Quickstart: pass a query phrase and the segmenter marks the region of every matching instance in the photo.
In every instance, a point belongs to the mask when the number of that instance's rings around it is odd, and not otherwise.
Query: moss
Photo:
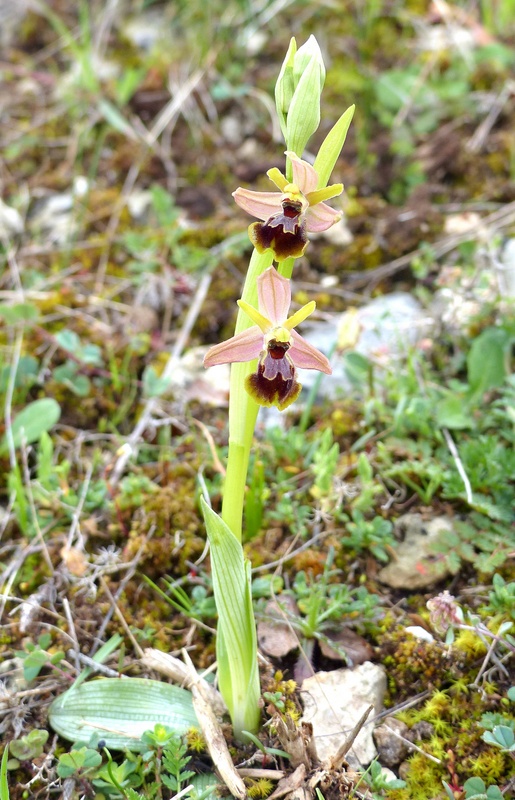
[[[457,650],[450,659],[445,651],[437,642],[422,642],[412,637],[407,638],[403,630],[399,630],[384,635],[381,645],[383,663],[387,666],[390,684],[389,691],[393,692],[395,703],[413,696],[413,692],[421,692],[429,688],[441,689],[447,680],[462,677],[465,660]],[[447,708],[450,700],[444,692],[438,692],[431,700],[436,712],[439,706]]]
[[[275,785],[270,780],[264,779],[252,780],[254,779],[246,779],[247,795],[250,798],[267,798],[271,793]]]
[[[441,781],[446,775],[444,767],[433,762],[422,754],[417,753],[408,760],[408,767],[404,778],[406,782],[410,798],[415,798],[418,800],[431,800],[440,795],[442,785]]]
[[[317,252],[317,260],[327,274],[337,274],[341,271],[352,270],[364,270],[376,268],[382,263],[384,254],[373,234],[363,234],[355,237],[352,242],[343,249],[336,250],[331,246],[322,247]]]
[[[186,734],[186,739],[187,745],[189,750],[195,753],[202,753],[206,751],[207,747],[205,739],[201,731],[195,728],[190,728]]]
[[[460,630],[457,636],[453,647],[458,651],[463,652],[468,658],[476,659],[486,655],[487,648],[483,642],[475,632],[470,630]]]
[[[482,778],[487,785],[501,783],[507,776],[509,768],[508,757],[499,750],[490,746],[489,748],[475,757],[465,761],[465,768],[470,770],[471,775]]]

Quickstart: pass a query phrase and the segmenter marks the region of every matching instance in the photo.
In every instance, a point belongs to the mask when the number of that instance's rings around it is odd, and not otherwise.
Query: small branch
[[[131,642],[138,657],[142,659],[143,653],[142,649],[136,640],[117,604],[104,578],[101,576],[100,581],[101,585],[104,592],[113,606],[114,612]]]
[[[471,505],[473,502],[473,494],[470,482],[467,475],[460,457],[455,443],[448,429],[446,428],[441,428],[449,450],[455,462],[459,474],[464,484],[465,488],[467,502]]]
[[[76,509],[73,515],[72,521],[65,548],[69,550],[72,546],[76,531],[79,525],[79,521],[86,498],[93,471],[93,465],[91,462],[88,466],[82,489]]]

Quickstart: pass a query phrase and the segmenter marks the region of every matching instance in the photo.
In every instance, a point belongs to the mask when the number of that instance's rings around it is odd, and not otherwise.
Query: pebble
[[[386,767],[394,767],[401,763],[406,757],[410,749],[408,744],[394,734],[397,733],[404,737],[408,731],[408,726],[403,722],[392,717],[387,717],[383,724],[376,728],[374,732],[374,739],[378,752],[380,764]]]
[[[351,767],[360,769],[370,764],[377,754],[373,739],[373,725],[370,720],[382,710],[384,697],[386,690],[386,673],[382,667],[368,661],[352,669],[341,669],[328,672],[319,672],[303,681],[300,694],[305,711],[301,721],[313,724],[313,733],[317,756],[323,763],[327,763],[337,752],[369,706],[374,706],[368,721],[361,729],[346,757]]]
[[[395,558],[378,573],[378,579],[383,583],[395,589],[419,590],[427,588],[454,574],[442,556],[438,557],[433,548],[435,543],[443,540],[446,534],[454,532],[451,518],[441,516],[425,521],[420,514],[407,514],[398,518],[395,524],[395,532],[401,540],[395,548]]]

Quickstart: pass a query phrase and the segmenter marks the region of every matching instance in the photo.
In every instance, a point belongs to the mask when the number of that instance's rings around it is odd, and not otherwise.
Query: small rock
[[[170,377],[169,388],[179,394],[181,399],[187,402],[194,400],[213,406],[222,407],[227,406],[230,377],[230,366],[225,364],[217,365],[206,370],[203,366],[203,359],[209,347],[195,347],[187,351],[177,362]]]
[[[387,767],[392,767],[397,765],[406,758],[410,748],[407,744],[395,735],[394,731],[404,737],[408,731],[407,725],[401,721],[389,716],[382,725],[376,728],[374,732],[374,739],[378,752],[380,763]]]
[[[399,766],[398,771],[398,775],[401,780],[406,780],[409,774],[410,770],[410,762],[408,761],[403,761]]]
[[[444,233],[447,235],[458,235],[470,231],[475,231],[479,229],[481,222],[481,216],[476,212],[464,212],[462,213],[448,215],[445,220],[444,227]]]
[[[406,737],[411,741],[423,740],[427,740],[431,738],[434,734],[434,727],[431,722],[425,721],[421,721],[414,724],[412,728],[407,732]]]
[[[427,522],[418,514],[406,514],[398,519],[395,524],[395,533],[403,539],[395,549],[395,559],[380,571],[378,575],[379,580],[392,588],[414,590],[424,589],[454,574],[442,557],[438,557],[432,550],[432,546],[453,531],[452,521],[446,517],[437,517]]]
[[[398,779],[395,773],[390,769],[386,767],[382,767],[381,772],[381,776],[385,781],[389,783]]]
[[[152,196],[149,190],[134,189],[127,198],[127,208],[132,218],[133,219],[139,222],[146,222],[149,209],[152,207]]]
[[[13,234],[19,234],[23,231],[24,225],[22,217],[16,209],[8,205],[0,198],[0,235],[3,237],[7,237]]]
[[[241,118],[238,116],[229,114],[220,120],[220,130],[225,141],[232,146],[236,146],[240,144],[243,138],[243,127]]]
[[[49,195],[37,201],[29,216],[29,228],[32,235],[36,234],[43,237],[45,241],[58,244],[63,244],[71,240],[78,230],[77,222],[73,215],[74,199],[73,192]]]
[[[381,711],[386,687],[386,675],[383,668],[370,662],[365,663],[353,669],[342,669],[329,672],[320,672],[302,682],[301,697],[304,707],[303,722],[312,724],[315,745],[318,757],[324,764],[333,758],[369,706],[373,706],[372,716]],[[377,753],[372,737],[373,727],[370,722],[362,727],[346,757],[351,766],[358,769],[366,766],[376,757]]]
[[[123,35],[139,49],[148,52],[154,48],[162,41],[166,34],[167,25],[163,25],[163,18],[162,13],[152,12],[152,10],[147,10],[145,14],[140,14],[124,22],[122,29]]]
[[[498,259],[495,259],[494,264],[498,272],[499,286],[500,291],[503,298],[509,297],[514,299],[515,295],[515,238],[511,237],[505,242],[500,250]]]
[[[341,219],[341,220],[322,233],[309,236],[313,241],[319,237],[329,243],[334,247],[347,247],[353,240],[353,235],[348,226],[344,218]]]
[[[135,335],[142,333],[150,332],[157,329],[159,324],[159,318],[157,312],[151,307],[144,305],[137,305],[132,308],[125,322],[126,329],[130,334]]]
[[[420,641],[430,643],[434,642],[434,638],[432,634],[426,629],[420,626],[408,626],[405,628],[405,632],[413,636]]]

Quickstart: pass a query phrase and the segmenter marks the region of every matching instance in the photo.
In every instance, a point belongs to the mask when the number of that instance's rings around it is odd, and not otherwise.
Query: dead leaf
[[[78,549],[73,547],[63,547],[60,551],[60,555],[68,571],[73,575],[77,577],[83,576],[87,569],[88,563],[84,551]]]
[[[329,631],[327,634],[327,640],[320,640],[319,643],[322,654],[327,658],[340,661],[344,660],[344,653],[349,660],[351,666],[356,666],[372,659],[374,655],[374,651],[371,645],[362,637],[351,629],[344,627],[336,631]],[[338,648],[340,648],[342,652],[338,652]]]
[[[284,657],[299,647],[299,640],[293,628],[287,620],[287,614],[298,616],[298,610],[294,599],[285,594],[281,599],[280,605],[277,601],[270,601],[267,605],[265,611],[266,618],[259,622],[257,628],[259,647],[264,653],[272,657],[279,658]]]

